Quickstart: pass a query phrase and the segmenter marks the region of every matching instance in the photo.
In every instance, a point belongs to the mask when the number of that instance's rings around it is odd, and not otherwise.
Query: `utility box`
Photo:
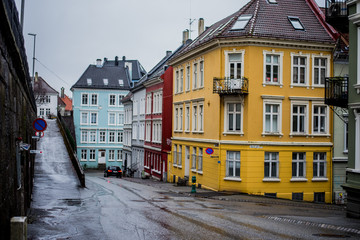
[[[10,237],[11,235],[11,240],[27,240],[27,217],[12,217],[11,220],[11,227],[10,225],[11,230]]]

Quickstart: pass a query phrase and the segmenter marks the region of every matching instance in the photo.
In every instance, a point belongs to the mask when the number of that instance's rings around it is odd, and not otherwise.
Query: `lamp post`
[[[36,34],[30,33],[27,34],[34,37],[33,55],[33,59],[32,74],[32,78],[33,76],[32,82],[34,82],[35,78],[34,80],[35,75],[34,77],[35,63],[35,54],[36,38]]]

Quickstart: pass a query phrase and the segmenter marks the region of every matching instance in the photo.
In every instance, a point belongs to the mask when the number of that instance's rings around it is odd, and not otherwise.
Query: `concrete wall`
[[[0,235],[2,239],[10,239],[10,219],[15,216],[25,216],[30,205],[32,188],[34,163],[34,155],[30,155],[29,151],[20,151],[21,137],[23,142],[31,144],[31,149],[36,149],[36,143],[31,137],[35,134],[31,124],[36,117],[36,110],[35,99],[32,92],[28,66],[25,53],[24,42],[18,19],[19,19],[14,0],[4,0],[0,5],[0,96],[0,200]]]

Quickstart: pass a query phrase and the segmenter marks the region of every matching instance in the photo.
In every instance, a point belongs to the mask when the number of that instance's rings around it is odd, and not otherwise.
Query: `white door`
[[[185,176],[187,176],[188,178],[190,169],[189,167],[190,157],[189,151],[190,153],[190,148],[191,147],[187,146],[185,148]]]
[[[104,150],[99,150],[98,159],[98,163],[101,164],[105,164],[106,162],[106,151]]]

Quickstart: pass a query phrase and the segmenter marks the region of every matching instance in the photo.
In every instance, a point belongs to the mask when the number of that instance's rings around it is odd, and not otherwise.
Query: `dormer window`
[[[92,84],[92,79],[90,78],[87,79],[87,84],[90,85]]]
[[[252,15],[246,14],[248,15],[243,15],[239,16],[236,22],[231,29],[232,31],[237,30],[244,30],[247,25],[249,21],[252,17]]]
[[[119,79],[118,82],[119,82],[119,86],[124,86],[124,82],[123,79]]]
[[[103,79],[104,85],[108,85],[108,79]]]
[[[303,25],[298,17],[291,17],[289,16],[288,18],[290,22],[296,31],[297,30],[305,30],[304,26]]]

